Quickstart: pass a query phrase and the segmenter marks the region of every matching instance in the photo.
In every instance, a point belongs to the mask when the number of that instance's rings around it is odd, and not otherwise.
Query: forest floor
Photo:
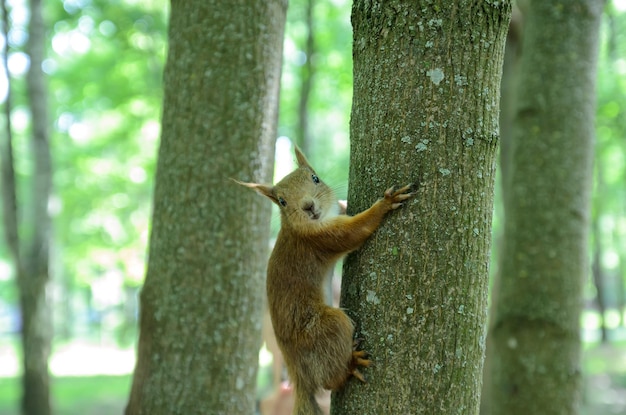
[[[51,371],[55,375],[52,380],[53,406],[56,414],[69,415],[106,415],[123,413],[130,387],[133,360],[128,357],[129,351],[111,350],[107,352],[98,347],[90,349],[97,354],[80,353],[80,347],[75,346],[66,350],[67,358],[72,357],[73,368],[67,365],[64,374],[56,373],[55,366],[51,361]],[[587,346],[584,353],[583,369],[584,375],[583,415],[626,415],[626,343],[620,342],[616,344]],[[19,378],[3,373],[0,377],[0,415],[18,415],[17,407],[19,399]],[[110,371],[112,362],[127,359],[126,368],[119,366],[115,368],[115,372],[127,372],[102,374],[102,364],[108,362]],[[0,367],[6,368],[6,355],[0,350]],[[112,358],[103,360],[103,353]],[[97,375],[87,376],[90,370]],[[4,349],[4,342],[0,349]]]

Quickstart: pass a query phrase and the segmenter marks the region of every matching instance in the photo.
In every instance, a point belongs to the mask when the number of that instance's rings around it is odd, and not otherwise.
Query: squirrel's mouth
[[[308,215],[311,220],[317,220],[321,217],[322,211],[318,208],[314,202],[308,202],[302,208],[304,212]]]

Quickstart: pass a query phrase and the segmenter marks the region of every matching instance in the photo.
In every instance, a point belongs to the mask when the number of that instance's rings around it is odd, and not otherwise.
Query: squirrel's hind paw
[[[356,351],[356,350],[352,352],[352,360],[350,366],[350,374],[362,382],[367,383],[365,378],[358,368],[360,366],[365,367],[369,367],[373,364],[372,360],[368,359],[368,353],[363,350]]]

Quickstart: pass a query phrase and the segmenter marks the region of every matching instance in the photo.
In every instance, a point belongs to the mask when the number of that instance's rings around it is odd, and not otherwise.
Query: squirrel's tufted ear
[[[260,194],[267,197],[274,203],[279,204],[278,200],[273,193],[273,188],[272,186],[254,183],[242,182],[235,179],[231,179],[236,183],[256,191]]]
[[[295,153],[298,165],[298,167],[307,167],[312,170],[314,171],[314,170],[309,163],[305,156],[296,144],[295,149]]]

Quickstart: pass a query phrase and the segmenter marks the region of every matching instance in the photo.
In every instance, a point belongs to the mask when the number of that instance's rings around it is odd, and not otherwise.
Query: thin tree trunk
[[[607,276],[602,265],[603,247],[601,239],[602,239],[598,218],[600,211],[596,213],[596,217],[592,219],[592,225],[591,227],[593,235],[592,254],[592,264],[591,268],[594,286],[596,287],[596,302],[600,319],[600,324],[601,342],[605,344],[608,340],[608,329],[606,323],[606,278]]]
[[[309,124],[309,107],[314,76],[314,69],[313,58],[315,51],[315,41],[313,21],[314,14],[315,0],[306,0],[305,18],[305,22],[307,29],[307,34],[305,44],[305,48],[306,60],[302,66],[300,71],[301,83],[298,106],[298,125],[296,131],[296,141],[304,154],[312,154],[310,129]]]
[[[50,278],[49,271],[49,251],[51,224],[48,209],[48,203],[52,186],[52,175],[47,108],[47,94],[44,74],[41,67],[45,52],[45,31],[41,0],[30,0],[29,40],[27,46],[30,63],[27,79],[27,86],[32,125],[32,133],[33,175],[31,179],[32,203],[32,211],[28,213],[30,232],[25,244],[27,248],[18,272],[18,282],[22,315],[22,336],[24,359],[22,413],[29,415],[46,415],[51,413],[50,403],[48,363],[52,333],[52,324],[50,316],[50,309],[46,296],[46,288]]]
[[[164,80],[165,89],[161,144],[159,149],[147,278],[141,294],[141,314],[138,359],[126,414],[251,414],[254,410],[258,356],[261,340],[261,324],[265,269],[268,251],[270,205],[251,192],[246,192],[228,178],[271,182],[286,2],[282,0],[261,0],[237,4],[218,1],[172,1],[169,35],[169,51]]]
[[[626,256],[624,253],[624,246],[622,234],[615,229],[614,236],[615,245],[618,246],[618,253],[619,263],[617,271],[617,278],[616,282],[617,286],[617,306],[619,313],[619,326],[624,327],[625,325],[625,318],[624,314],[626,311],[626,294],[624,280],[626,276]]]
[[[579,410],[581,386],[579,319],[581,309],[583,281],[588,272],[587,248],[593,146],[595,69],[599,23],[603,5],[602,0],[581,0],[565,2],[539,0],[531,1],[525,15],[517,110],[513,135],[508,196],[505,200],[505,239],[493,328],[493,360],[491,366],[492,414],[576,414]]]
[[[32,146],[34,171],[31,179],[32,189],[32,210],[27,213],[29,229],[28,238],[20,234],[15,172],[13,166],[12,132],[10,119],[11,115],[11,95],[10,90],[5,104],[6,126],[6,139],[2,153],[3,208],[5,236],[13,259],[19,294],[22,326],[21,333],[23,357],[22,392],[21,412],[26,415],[46,415],[50,413],[48,359],[50,354],[51,326],[49,309],[46,298],[46,288],[49,278],[49,247],[50,219],[48,213],[48,201],[51,190],[51,164],[47,110],[47,93],[41,64],[45,53],[45,35],[41,0],[30,0],[29,39],[26,50],[31,60],[27,78],[27,86],[32,125]],[[8,17],[5,2],[2,2],[5,39],[8,31]],[[5,42],[4,59],[5,72],[9,74],[6,62],[9,42]],[[27,247],[26,251],[21,250],[22,245]]]
[[[4,139],[2,143],[2,148],[0,152],[2,173],[2,184],[3,222],[4,236],[16,268],[19,268],[20,262],[20,248],[18,226],[18,217],[16,187],[16,180],[14,168],[13,145],[13,135],[11,119],[12,109],[12,93],[10,73],[8,68],[9,42],[4,41],[3,56],[2,61],[5,73],[7,76],[7,95],[4,105],[5,128]],[[6,7],[6,0],[2,0],[3,36],[7,40],[9,31],[9,22],[8,11]]]
[[[604,169],[600,162],[595,168],[595,193],[601,197],[596,197],[593,203],[594,206],[591,221],[591,226],[592,242],[591,246],[592,256],[591,270],[593,283],[596,289],[596,302],[600,319],[601,342],[605,344],[608,340],[608,329],[606,323],[606,305],[607,275],[602,265],[602,258],[604,254],[603,237],[600,227],[600,219],[604,213],[603,200],[601,196],[605,194]]]
[[[362,347],[369,352],[376,366],[364,370],[369,384],[352,381],[334,397],[332,414],[472,414],[478,411],[485,341],[488,271],[496,153],[498,141],[498,104],[504,44],[511,11],[511,2],[440,2],[436,6],[426,1],[355,1],[353,8],[354,48],[354,94],[351,124],[351,154],[349,210],[353,213],[364,209],[389,186],[419,182],[416,198],[391,215],[363,248],[346,258],[341,302],[357,325],[357,337],[363,338]]]
[[[507,35],[501,83],[501,94],[499,122],[500,126],[499,182],[501,199],[506,199],[508,194],[509,166],[510,149],[512,140],[512,126],[515,110],[516,83],[519,73],[519,61],[523,20],[522,15],[518,7],[519,2],[513,4],[512,15]],[[481,394],[481,403],[480,414],[485,415],[490,413],[489,407],[491,399],[491,383],[489,379],[491,372],[490,368],[491,360],[490,356],[493,348],[492,341],[493,307],[489,307],[488,328],[485,359],[483,370],[483,386]],[[491,251],[491,256],[501,262],[504,240],[503,233],[501,229],[494,238],[494,242]],[[498,277],[492,279],[493,284],[490,291],[492,304],[498,293]],[[495,214],[503,218],[502,204],[496,203]],[[496,268],[491,275],[497,275],[502,267],[496,262]]]

